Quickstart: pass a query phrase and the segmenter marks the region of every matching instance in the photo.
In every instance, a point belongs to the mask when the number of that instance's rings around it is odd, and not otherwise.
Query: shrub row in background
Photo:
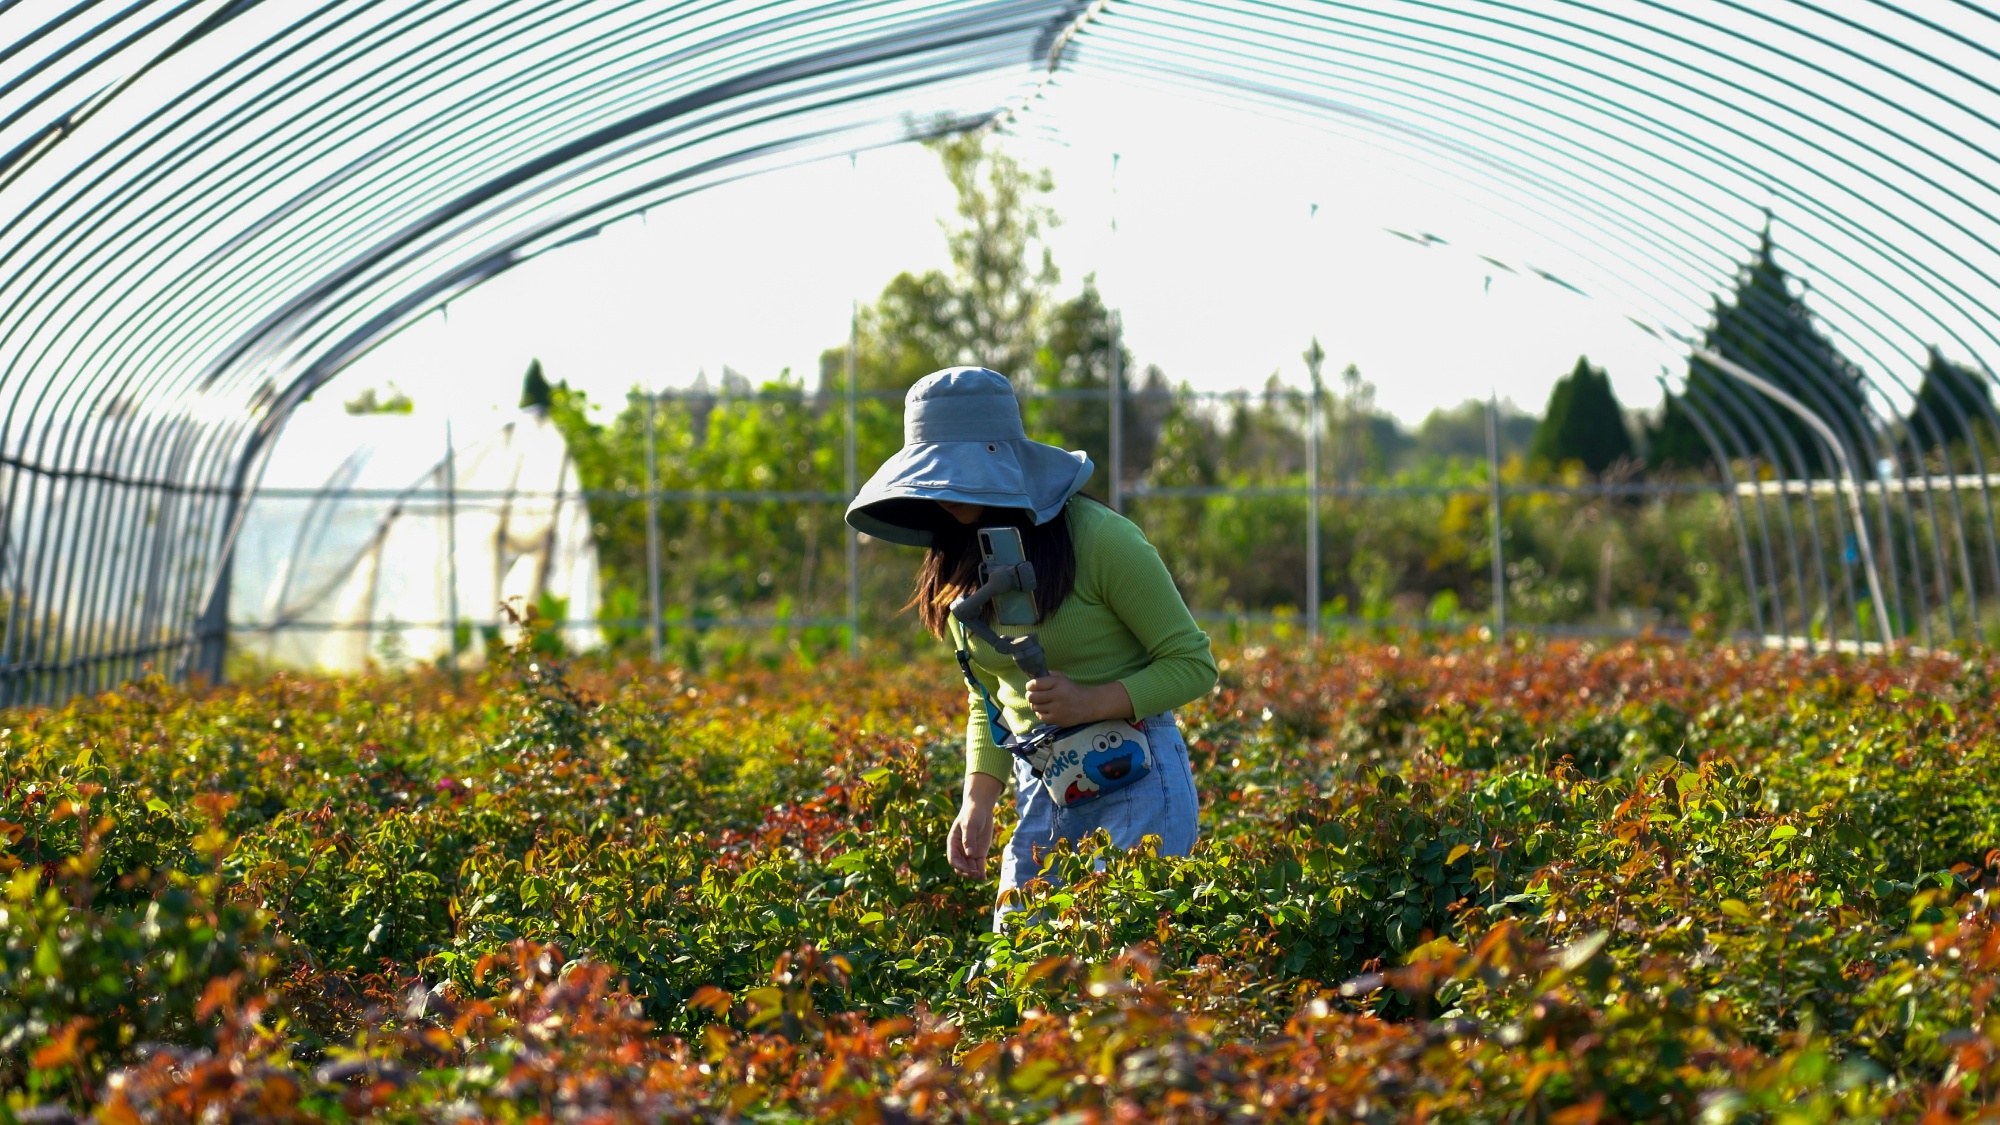
[[[1983,660],[1835,658],[1663,646],[1487,645],[1469,641],[1348,642],[1316,652],[1230,653],[1219,689],[1184,715],[1204,797],[1203,843],[1185,860],[1085,845],[1057,850],[1008,933],[987,932],[991,887],[952,874],[941,844],[955,801],[961,705],[947,666],[714,671],[555,665],[525,649],[484,680],[274,680],[196,695],[150,683],[62,709],[6,715],[0,738],[0,1085],[14,1117],[96,1112],[102,1121],[589,1118],[1034,1120],[1073,1110],[1108,1120],[1367,1119],[1756,1120],[1990,1115],[2000,1073],[2000,868],[1993,668]]]

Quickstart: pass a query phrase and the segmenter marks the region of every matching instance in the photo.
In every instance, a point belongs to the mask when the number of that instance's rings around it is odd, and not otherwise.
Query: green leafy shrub
[[[342,682],[285,677],[197,694],[152,683],[62,708],[6,715],[0,771],[0,1081],[9,1115],[94,1105],[103,1121],[536,1119],[1033,1120],[1069,1112],[1106,1120],[1361,1119],[1821,1120],[1989,1113],[2000,1072],[1999,814],[1989,796],[2000,753],[1987,663],[1907,656],[1876,660],[1659,645],[1503,645],[1403,638],[1225,655],[1221,687],[1182,715],[1203,798],[1202,843],[1179,859],[1091,840],[1052,849],[1003,932],[991,932],[991,885],[955,875],[941,845],[955,806],[963,700],[948,667],[830,662],[687,669],[558,662],[529,642],[462,686],[439,674]]]

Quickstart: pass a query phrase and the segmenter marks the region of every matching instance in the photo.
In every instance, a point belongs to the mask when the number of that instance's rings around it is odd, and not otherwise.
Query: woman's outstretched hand
[[[1124,685],[1117,681],[1095,686],[1080,685],[1062,672],[1052,672],[1027,682],[1027,699],[1037,719],[1062,728],[1109,720],[1134,718],[1132,702]]]
[[[947,848],[949,862],[959,872],[973,878],[984,877],[994,833],[994,807],[1003,784],[999,778],[983,773],[973,773],[967,776],[961,807],[949,830]]]

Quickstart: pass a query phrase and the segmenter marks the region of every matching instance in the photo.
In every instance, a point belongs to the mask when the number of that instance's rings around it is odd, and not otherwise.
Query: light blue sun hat
[[[909,546],[930,546],[933,528],[944,514],[931,502],[947,501],[1026,510],[1038,526],[1054,518],[1091,476],[1095,466],[1086,454],[1027,439],[1013,387],[1004,375],[980,367],[957,367],[934,372],[915,383],[906,394],[905,445],[872,475],[846,510],[846,520],[853,528],[874,537]]]

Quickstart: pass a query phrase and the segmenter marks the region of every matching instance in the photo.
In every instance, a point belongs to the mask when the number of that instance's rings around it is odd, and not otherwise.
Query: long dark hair
[[[1025,557],[1033,566],[1038,584],[1033,596],[1039,620],[1047,621],[1074,588],[1076,569],[1074,544],[1068,521],[1069,507],[1045,524],[1035,525],[1030,512],[1020,509],[988,508],[977,523],[965,526],[931,500],[892,500],[898,511],[877,513],[897,525],[924,528],[934,536],[919,570],[913,595],[905,608],[914,609],[925,627],[940,639],[946,637],[952,600],[977,588],[981,556],[976,533],[980,527],[1011,526],[1020,529]],[[990,605],[986,608],[989,621],[993,611]],[[1085,499],[1080,494],[1069,503]]]

